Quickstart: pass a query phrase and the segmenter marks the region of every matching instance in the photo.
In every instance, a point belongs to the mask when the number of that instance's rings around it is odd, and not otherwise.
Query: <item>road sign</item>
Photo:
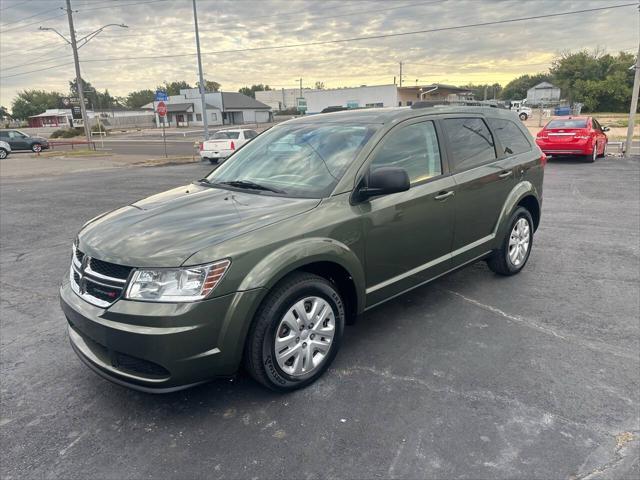
[[[72,118],[75,119],[82,119],[82,114],[81,107],[79,106],[72,106],[71,111],[72,109]]]
[[[155,92],[155,101],[160,101],[165,102],[168,100],[168,96],[166,92],[164,91],[159,90]]]
[[[162,101],[159,101],[156,107],[156,111],[160,117],[165,117],[167,113],[167,108],[166,104]]]

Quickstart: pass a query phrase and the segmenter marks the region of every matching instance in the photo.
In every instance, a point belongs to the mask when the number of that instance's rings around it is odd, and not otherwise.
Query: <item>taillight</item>
[[[541,139],[548,139],[548,136],[546,131],[544,130],[542,130],[538,132],[537,137]]]
[[[200,142],[199,145],[199,150],[202,151],[203,151],[204,147],[203,146],[203,142]]]
[[[589,131],[587,130],[580,130],[575,133],[574,138],[579,139],[589,139],[591,136]]]
[[[542,167],[544,168],[546,166],[548,159],[547,155],[543,152],[542,153],[540,159]]]
[[[233,141],[231,141],[231,147],[230,145],[231,150],[235,150],[235,145]]]

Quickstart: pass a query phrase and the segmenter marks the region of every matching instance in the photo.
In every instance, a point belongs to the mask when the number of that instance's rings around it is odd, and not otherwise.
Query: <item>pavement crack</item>
[[[508,313],[496,307],[485,304],[455,291],[447,289],[442,290],[478,307],[514,322],[562,340],[576,344],[586,348],[607,354],[624,358],[635,361],[637,361],[638,357],[637,353],[629,352],[612,345],[601,342],[593,342],[574,335],[561,334],[551,328],[540,324],[530,319]]]
[[[629,444],[640,440],[638,431],[633,432],[625,431],[615,435],[616,444],[613,452],[612,459],[608,462],[584,473],[570,476],[570,480],[588,480],[600,476],[604,478],[608,477],[611,470],[617,467],[625,458],[630,448]]]

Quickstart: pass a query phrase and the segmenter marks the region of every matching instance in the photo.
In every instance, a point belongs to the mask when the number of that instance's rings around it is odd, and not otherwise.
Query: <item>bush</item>
[[[105,134],[109,134],[108,133],[104,125],[99,125],[97,124],[93,126],[92,125],[91,132],[104,132]]]
[[[50,137],[48,138],[60,138],[64,134],[65,130],[61,129],[58,129],[51,133]]]

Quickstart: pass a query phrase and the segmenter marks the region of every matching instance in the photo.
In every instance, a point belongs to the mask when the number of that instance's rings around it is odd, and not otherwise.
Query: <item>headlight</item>
[[[219,283],[231,263],[229,260],[223,260],[211,264],[193,267],[150,269],[139,269],[134,272],[125,296],[129,299],[162,302],[189,302],[202,299],[208,296]]]

